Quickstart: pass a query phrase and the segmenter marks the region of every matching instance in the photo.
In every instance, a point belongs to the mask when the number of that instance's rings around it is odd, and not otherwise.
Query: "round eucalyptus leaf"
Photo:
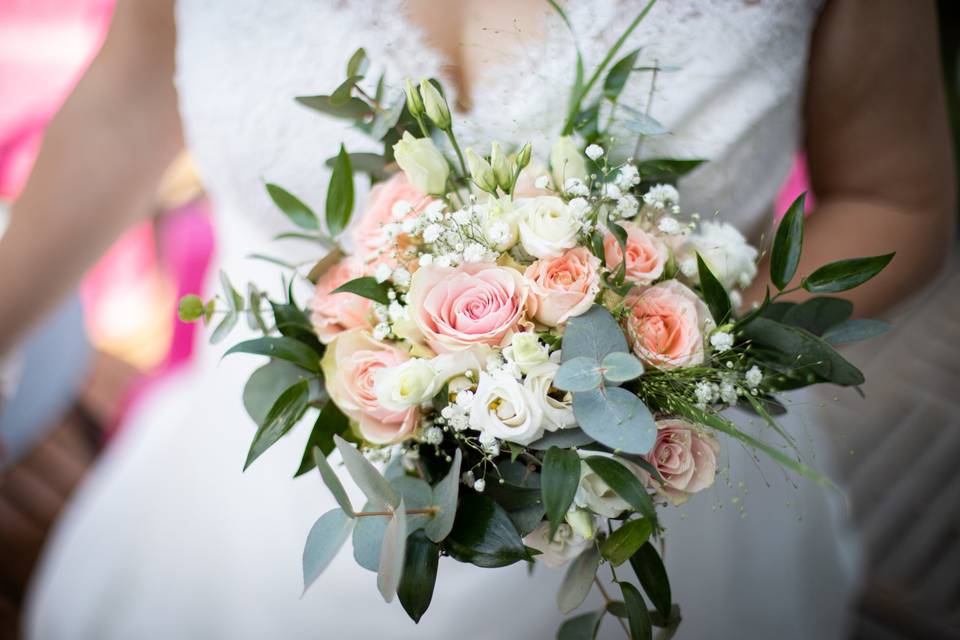
[[[556,388],[567,391],[578,392],[589,391],[600,386],[602,379],[597,362],[588,357],[581,356],[565,361],[557,371],[553,383]]]
[[[606,380],[614,382],[625,382],[636,378],[643,374],[644,370],[643,364],[633,354],[622,352],[612,352],[605,357],[601,364],[603,376]]]
[[[335,509],[326,513],[318,519],[309,532],[303,553],[304,592],[312,584],[333,559],[350,533],[353,522],[341,509]]]
[[[574,414],[583,431],[599,442],[617,451],[635,454],[647,454],[654,444],[656,434],[656,426],[652,415],[644,403],[632,393],[620,387],[602,387],[591,391],[574,394],[573,399]]]

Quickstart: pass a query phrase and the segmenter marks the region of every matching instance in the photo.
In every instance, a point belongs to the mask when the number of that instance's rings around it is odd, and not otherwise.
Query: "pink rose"
[[[408,300],[414,321],[430,347],[438,353],[461,351],[477,346],[502,346],[508,342],[524,315],[528,294],[528,290],[520,273],[513,269],[489,263],[466,263],[457,268],[430,266],[421,268],[414,273],[408,295]]]
[[[632,292],[626,300],[627,314],[625,320],[627,337],[636,355],[647,364],[667,369],[695,366],[704,362],[704,336],[714,324],[707,307],[694,292],[676,280],[668,280],[639,292]]]
[[[569,318],[580,315],[589,310],[600,288],[599,275],[600,260],[584,247],[578,247],[568,250],[559,257],[539,259],[526,269],[524,276],[530,287],[530,300],[529,309],[532,316],[543,324],[554,327],[566,322]]]
[[[371,301],[351,293],[332,293],[333,290],[349,281],[366,275],[364,265],[357,257],[348,256],[332,267],[318,280],[313,298],[310,304],[312,324],[321,342],[327,344],[341,332],[353,329],[370,327],[369,314],[372,305]]]
[[[422,209],[431,199],[415,188],[408,180],[404,172],[398,172],[387,180],[374,186],[368,196],[366,209],[359,221],[351,230],[350,237],[355,253],[363,258],[365,262],[373,264],[386,263],[396,267],[395,249],[405,247],[410,241],[403,233],[391,238],[384,225],[402,222],[407,219],[416,217]],[[399,203],[406,203],[410,206],[400,218],[394,216],[394,208]]]
[[[686,501],[690,495],[712,486],[716,474],[719,445],[716,439],[693,424],[681,419],[666,419],[657,421],[657,435],[655,443],[650,453],[646,457],[663,478],[663,483],[652,481],[658,491],[675,504],[680,504]]]
[[[644,285],[650,284],[662,276],[664,268],[669,257],[669,249],[663,241],[647,233],[636,223],[624,222],[619,225],[627,232],[626,251],[626,279],[633,282]],[[612,233],[607,233],[604,239],[604,246],[606,265],[611,271],[616,271],[623,260],[623,253],[617,240]]]
[[[364,330],[353,330],[339,334],[328,346],[321,363],[328,393],[339,409],[356,424],[360,435],[366,441],[377,444],[386,444],[401,441],[412,433],[419,415],[416,407],[400,411],[388,410],[378,403],[374,387],[374,379],[377,372],[385,368],[394,367],[410,359],[405,351],[375,340]]]

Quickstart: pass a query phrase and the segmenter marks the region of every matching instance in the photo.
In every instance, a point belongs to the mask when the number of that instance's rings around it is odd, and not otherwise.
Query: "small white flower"
[[[405,234],[410,235],[416,235],[419,225],[419,218],[412,218],[404,220],[401,224],[401,229]]]
[[[404,200],[398,200],[393,206],[391,211],[393,219],[401,220],[411,212],[413,208],[411,204]]]
[[[468,486],[473,486],[475,481],[473,472],[468,470],[468,471],[461,473],[461,479],[462,483]]]
[[[394,283],[402,287],[406,286],[410,283],[411,277],[411,273],[406,269],[401,267],[394,270],[392,274],[392,278]]]
[[[486,248],[478,243],[471,243],[464,248],[463,255],[464,262],[473,263],[481,262],[486,256]]]
[[[485,488],[485,480],[481,478],[482,479],[478,479],[474,482],[473,489],[478,492],[482,493]]]
[[[705,381],[701,381],[696,384],[694,390],[694,394],[697,404],[701,406],[705,406],[711,403],[714,397],[714,385]]]
[[[512,234],[509,225],[503,222],[496,222],[490,226],[488,233],[488,239],[495,245],[505,244],[509,242],[512,237]]]
[[[761,384],[763,377],[762,372],[758,366],[754,365],[745,373],[745,379],[748,386],[752,389],[756,388]]]
[[[718,353],[722,353],[732,348],[734,340],[733,335],[727,332],[717,331],[710,336],[710,344]]]
[[[444,210],[446,205],[443,200],[433,200],[425,209],[423,215],[429,222],[440,222],[442,219]]]
[[[392,274],[392,270],[389,265],[382,263],[375,269],[375,278],[378,283],[382,283],[386,281],[390,278]]]
[[[578,178],[568,178],[564,184],[564,192],[572,196],[589,196],[590,190],[588,186],[583,181]]]
[[[435,259],[435,264],[439,267],[443,268],[450,267],[452,262],[452,258],[450,254],[445,254],[440,256]]]
[[[601,192],[604,198],[612,200],[619,200],[623,195],[621,191],[616,184],[612,183],[608,183],[603,185]]]
[[[603,148],[596,144],[590,144],[585,150],[585,155],[592,160],[595,161],[602,156],[603,156],[604,152]]]
[[[731,405],[736,404],[737,400],[737,394],[736,387],[729,382],[722,382],[719,388],[720,399],[725,403]]]
[[[462,209],[455,211],[452,215],[453,221],[460,225],[466,225],[470,223],[472,219],[472,215],[467,211]]]
[[[688,278],[693,278],[698,272],[697,264],[695,258],[689,257],[679,261],[679,269],[684,276]]]
[[[631,164],[625,164],[620,169],[617,179],[618,186],[623,190],[628,190],[635,185],[639,184],[640,180],[638,171],[635,165]]]
[[[666,184],[659,184],[652,187],[643,197],[645,203],[657,209],[663,209],[674,206],[679,203],[679,194],[674,186]]]
[[[667,235],[678,235],[682,230],[680,223],[676,219],[669,216],[663,216],[658,223],[658,229],[663,233]]]
[[[433,243],[440,237],[444,230],[440,224],[434,223],[429,224],[423,232],[423,240],[428,243]]]
[[[501,450],[498,442],[494,441],[494,442],[489,444],[484,447],[485,452],[491,457],[495,457],[499,455]]]
[[[740,292],[736,290],[731,290],[729,293],[729,297],[731,304],[734,309],[741,307],[743,301],[742,296]]]
[[[423,441],[431,445],[439,445],[443,440],[443,430],[437,427],[430,427],[423,432]]]
[[[388,316],[391,322],[394,323],[407,319],[408,315],[406,307],[396,301],[392,301],[388,307]]]
[[[373,332],[373,337],[377,340],[383,340],[390,335],[390,326],[386,323],[379,323],[374,327]]]
[[[546,189],[549,185],[550,179],[548,175],[540,175],[534,182],[534,186],[538,189]]]
[[[623,196],[617,201],[616,210],[620,217],[625,218],[631,218],[635,216],[639,209],[639,201],[632,195],[627,194]]]
[[[468,389],[462,389],[455,397],[455,402],[457,406],[464,410],[468,410],[474,399],[474,392]]]
[[[432,264],[434,260],[434,256],[431,254],[422,254],[419,259],[420,266],[428,266]]]
[[[585,198],[581,197],[577,197],[570,200],[568,204],[574,216],[579,219],[584,217],[584,216],[590,207],[590,202]]]

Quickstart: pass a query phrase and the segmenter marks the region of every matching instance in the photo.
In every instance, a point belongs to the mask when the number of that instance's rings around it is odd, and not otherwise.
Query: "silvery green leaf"
[[[604,609],[598,610],[578,615],[563,622],[558,631],[557,640],[595,640],[599,627],[601,621],[604,615]]]
[[[360,489],[369,500],[384,507],[396,508],[400,500],[396,493],[374,465],[367,460],[356,448],[338,435],[334,435],[334,440],[349,474]]]
[[[596,545],[591,544],[588,548],[572,561],[566,572],[557,594],[557,604],[560,611],[565,614],[575,610],[583,602],[593,586],[593,582],[601,561],[601,557]]]
[[[621,352],[614,352],[607,355],[602,361],[601,366],[603,369],[603,377],[608,380],[614,382],[625,382],[636,378],[643,374],[644,370],[643,364],[632,354]]]
[[[854,319],[845,321],[830,328],[823,334],[822,338],[831,345],[839,345],[863,340],[877,336],[889,331],[892,327],[889,323],[872,319]]]
[[[586,357],[597,363],[601,362],[606,355],[612,352],[627,352],[628,348],[623,332],[611,314],[604,307],[597,305],[593,305],[590,310],[583,314],[570,319],[564,332],[562,344],[562,357],[564,362],[579,357]]]
[[[309,532],[303,553],[303,560],[304,592],[312,584],[333,559],[348,536],[353,526],[353,520],[346,515],[341,509],[335,509],[326,513],[318,519]]]
[[[356,524],[352,536],[353,556],[358,565],[370,571],[377,572],[379,565],[380,551],[387,524],[388,518],[384,516],[369,516],[356,519]],[[375,511],[383,508],[376,503],[368,502],[363,506],[363,511]]]
[[[575,392],[589,391],[600,386],[602,378],[597,362],[588,357],[580,356],[565,361],[556,372],[553,384],[558,389]]]
[[[336,473],[330,465],[326,457],[320,449],[316,447],[312,451],[314,461],[318,469],[324,483],[331,492],[343,511],[352,518],[354,516],[354,512],[348,496]]]
[[[629,114],[629,118],[624,119],[622,123],[625,128],[634,133],[647,136],[663,134],[668,130],[658,121],[643,112],[624,104],[620,104],[620,109]]]
[[[404,92],[400,91],[395,93],[392,97],[386,101],[386,108],[383,110],[377,110],[373,121],[370,136],[375,140],[380,140],[396,125],[402,113],[406,100]]]
[[[456,514],[462,458],[460,450],[457,448],[448,474],[433,488],[433,505],[439,509],[438,513],[426,524],[425,531],[431,540],[438,543],[447,537],[453,526]]]
[[[390,479],[390,484],[400,496],[407,509],[427,509],[432,505],[433,499],[432,489],[428,483],[421,479],[404,475]],[[407,515],[407,530],[411,532],[424,527],[434,519],[428,514]]]
[[[386,528],[380,553],[379,566],[377,580],[378,589],[386,602],[391,602],[396,593],[401,577],[404,563],[407,533],[406,508],[402,498]]]
[[[652,415],[643,402],[634,394],[620,387],[602,387],[591,391],[573,394],[573,407],[575,416],[582,430],[599,442],[617,451],[635,454],[647,454],[655,442],[656,426]]]

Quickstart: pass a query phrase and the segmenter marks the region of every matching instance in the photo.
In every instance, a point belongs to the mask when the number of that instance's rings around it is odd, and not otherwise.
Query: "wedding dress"
[[[224,348],[204,346],[194,367],[144,401],[69,508],[51,542],[33,591],[28,619],[28,636],[41,639],[220,638],[552,638],[562,619],[553,602],[561,571],[518,565],[494,572],[443,559],[431,608],[416,627],[398,605],[381,602],[374,575],[355,565],[348,544],[322,577],[301,599],[300,555],[313,520],[335,505],[316,473],[292,480],[309,430],[304,423],[241,474],[253,427],[239,398],[246,378],[262,361],[246,355],[219,361]],[[329,92],[340,82],[349,55],[361,45],[396,88],[408,77],[445,77],[441,58],[406,17],[402,2],[215,0],[181,0],[177,6],[179,94],[186,136],[217,213],[218,265],[237,283],[279,281],[275,268],[244,258],[251,252],[307,256],[312,247],[279,247],[268,238],[290,225],[268,200],[262,181],[277,182],[321,210],[328,173],[324,163],[343,139],[351,151],[375,149],[361,134],[294,103],[294,96]],[[674,0],[657,4],[623,48],[643,47],[639,63],[676,67],[660,74],[650,111],[671,133],[647,141],[642,155],[710,159],[680,184],[684,209],[710,216],[716,211],[756,241],[771,223],[770,205],[795,153],[807,46],[820,3],[795,0]],[[726,469],[713,488],[678,509],[667,509],[667,564],[684,617],[680,638],[839,638],[852,584],[830,495],[810,481],[788,482],[775,465],[755,461],[736,444],[724,440]],[[542,32],[513,52],[511,64],[495,66],[474,83],[470,114],[455,113],[455,127],[464,145],[488,146],[490,140],[531,141],[542,158],[562,119],[574,67],[574,47],[565,26],[544,2]],[[642,4],[608,0],[566,3],[588,67],[596,64]],[[650,75],[634,74],[621,101],[646,109]],[[622,637],[622,630],[607,617],[601,637]],[[806,442],[808,430],[796,419],[790,424]],[[821,455],[813,463],[823,469],[828,461]]]

